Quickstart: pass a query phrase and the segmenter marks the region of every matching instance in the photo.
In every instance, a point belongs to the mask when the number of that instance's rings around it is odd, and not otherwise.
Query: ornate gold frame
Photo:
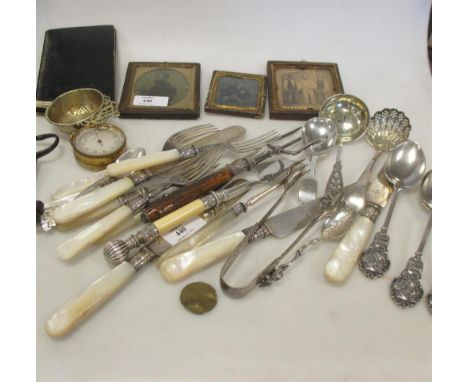
[[[263,75],[250,74],[224,71],[214,71],[212,77],[204,109],[207,112],[226,114],[237,115],[253,118],[262,118],[264,114],[266,99],[266,83],[267,77]],[[219,80],[223,77],[232,77],[244,80],[254,80],[258,82],[258,93],[256,99],[256,107],[251,107],[246,106],[244,107],[224,104],[216,102],[216,96],[218,92]]]
[[[301,61],[297,62],[293,61],[268,61],[267,65],[268,81],[269,113],[270,119],[299,120],[306,120],[319,114],[320,107],[316,105],[299,106],[285,105],[280,102],[280,86],[277,82],[277,74],[278,70],[288,70],[292,73],[297,72],[318,70],[322,71],[326,70],[330,73],[332,90],[329,95],[330,96],[335,94],[344,93],[343,87],[337,63],[324,63]]]
[[[152,62],[130,62],[128,66],[119,106],[120,117],[125,118],[171,119],[197,119],[200,115],[200,63]],[[134,86],[139,77],[146,73],[142,73],[137,77],[137,71],[143,69],[169,68],[179,72],[189,69],[193,72],[188,79],[185,74],[181,73],[187,80],[190,83],[192,95],[190,106],[177,107],[176,105],[164,107],[156,106],[147,107],[135,106],[132,103],[132,97],[134,94]]]

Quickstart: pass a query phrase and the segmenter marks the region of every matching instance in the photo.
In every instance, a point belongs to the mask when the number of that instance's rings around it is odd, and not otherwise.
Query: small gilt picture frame
[[[324,101],[335,94],[344,93],[343,87],[337,63],[323,63],[300,61],[301,62],[283,61],[270,61],[267,63],[268,83],[269,109],[269,115],[271,119],[305,120],[318,115],[321,106]]]
[[[200,114],[200,64],[196,63],[144,62],[129,62],[119,106],[120,117],[127,118],[170,119],[197,119]]]
[[[236,115],[253,118],[262,118],[264,114],[266,98],[266,76],[262,75],[251,74],[221,71],[214,71],[212,77],[204,110],[207,112]]]

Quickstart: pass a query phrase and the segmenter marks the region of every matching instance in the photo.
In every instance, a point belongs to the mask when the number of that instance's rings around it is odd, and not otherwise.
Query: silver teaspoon
[[[393,301],[399,306],[403,308],[408,308],[413,307],[422,299],[424,292],[420,282],[422,272],[423,268],[422,255],[424,247],[432,227],[432,212],[431,213],[422,238],[415,255],[408,260],[407,265],[398,277],[394,278],[390,287],[390,294]],[[421,187],[420,194],[423,205],[432,211],[432,171],[431,169],[425,176],[422,182]],[[432,294],[431,292],[430,299],[427,303],[430,311],[432,314]]]
[[[385,165],[385,174],[387,178],[395,187],[395,191],[391,201],[387,215],[382,227],[375,235],[373,240],[368,248],[361,256],[359,263],[359,270],[367,277],[373,279],[382,277],[388,270],[390,266],[390,261],[388,255],[388,249],[389,239],[388,230],[390,222],[400,191],[405,188],[409,188],[415,186],[420,182],[424,175],[425,167],[425,157],[423,152],[419,145],[413,141],[407,140],[396,147],[391,153]]]

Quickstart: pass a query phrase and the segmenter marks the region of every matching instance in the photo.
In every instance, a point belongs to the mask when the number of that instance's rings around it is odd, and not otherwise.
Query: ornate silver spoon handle
[[[371,279],[381,278],[388,270],[391,263],[388,256],[388,246],[390,238],[389,239],[388,230],[389,224],[401,189],[397,188],[393,196],[384,222],[380,230],[374,236],[373,240],[367,249],[362,254],[359,261],[359,268],[363,275]]]
[[[424,292],[420,281],[423,268],[422,255],[424,247],[432,227],[432,214],[431,214],[424,233],[418,248],[414,256],[409,259],[405,268],[398,277],[394,278],[390,287],[390,294],[393,301],[399,306],[403,308],[408,308],[413,307],[422,299]]]
[[[432,316],[432,288],[426,296],[426,305],[429,312]]]

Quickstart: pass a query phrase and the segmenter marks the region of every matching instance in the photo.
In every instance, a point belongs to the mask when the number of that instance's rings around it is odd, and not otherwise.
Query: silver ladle
[[[310,146],[306,149],[306,153],[309,155],[310,163],[309,167],[311,176],[305,177],[302,181],[298,196],[299,200],[303,203],[311,202],[316,199],[318,182],[317,184],[316,174],[317,160],[332,150],[336,143],[337,137],[337,131],[334,125],[329,118],[316,117],[308,120],[302,128],[302,137],[305,144]],[[312,142],[318,142],[311,145]]]
[[[432,170],[425,175],[421,185],[420,194],[423,205],[431,211],[431,213],[422,238],[415,255],[409,259],[405,268],[398,277],[394,278],[390,287],[390,292],[392,300],[399,306],[403,308],[408,308],[413,307],[422,299],[424,292],[420,282],[422,272],[423,268],[422,255],[424,247],[432,227]],[[432,314],[432,292],[427,302],[428,309]]]
[[[388,257],[388,246],[389,242],[388,227],[400,192],[405,188],[410,188],[415,186],[420,183],[424,175],[425,167],[425,157],[423,152],[419,145],[413,141],[407,140],[396,147],[391,153],[387,160],[385,168],[385,175],[390,182],[396,187],[388,210],[386,218],[379,232],[376,233],[372,242],[368,248],[361,256],[359,263],[359,269],[365,276],[372,279],[381,278],[390,266],[390,261]]]
[[[337,139],[337,146],[338,146],[335,163],[329,179],[334,179],[337,184],[342,183],[341,157],[343,145],[353,141],[361,137],[368,127],[369,119],[369,112],[367,107],[363,101],[353,95],[347,94],[338,94],[331,97],[324,102],[320,110],[320,117],[329,118],[336,127],[338,136]],[[342,188],[339,193],[342,194],[343,190]]]

